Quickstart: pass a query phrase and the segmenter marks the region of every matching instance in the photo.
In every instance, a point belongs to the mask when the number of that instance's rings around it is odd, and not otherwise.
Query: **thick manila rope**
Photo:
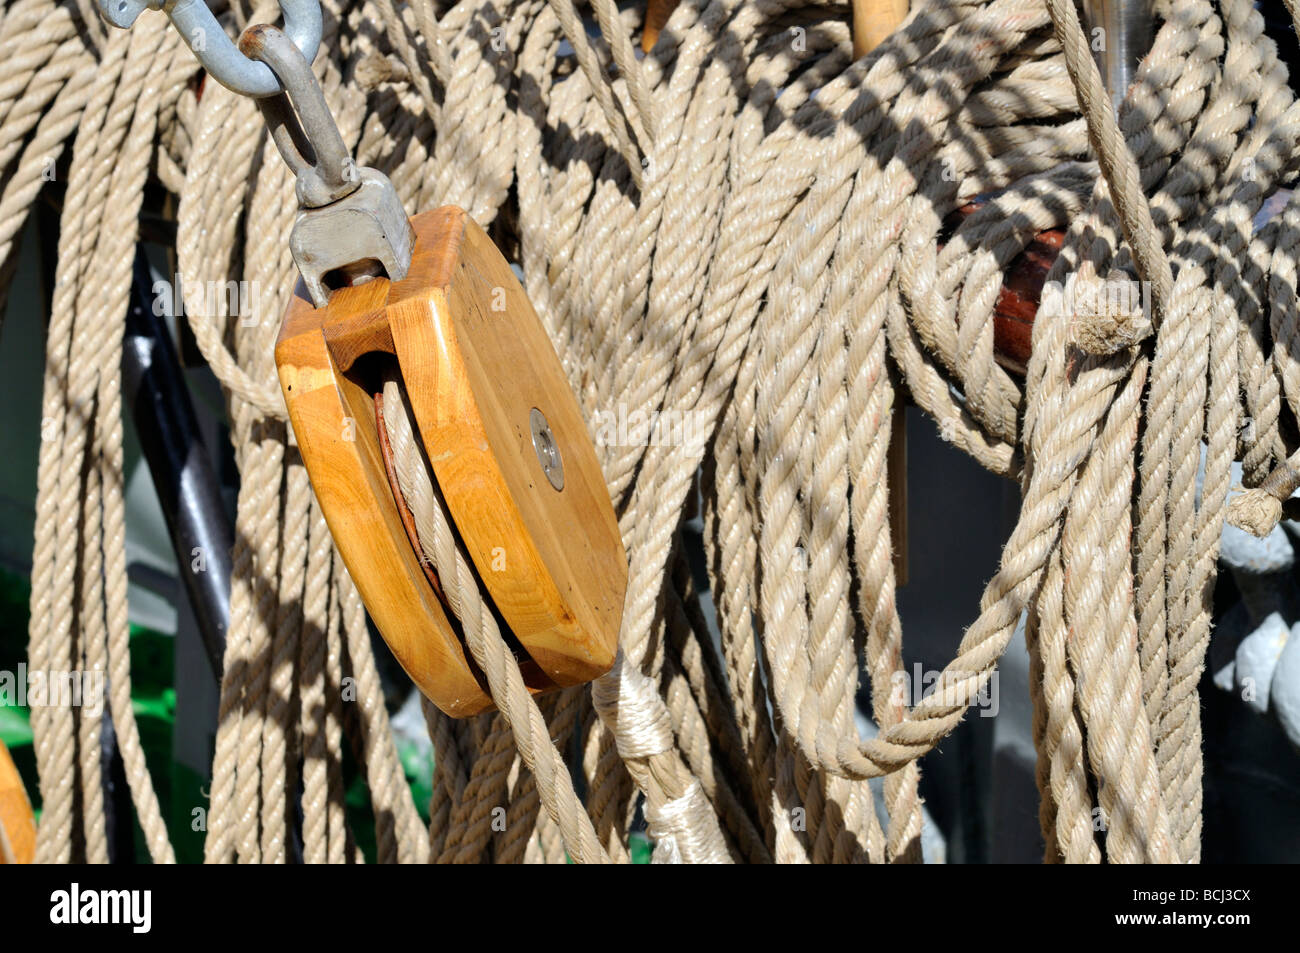
[[[459,201],[485,222],[495,217],[514,180],[519,184],[519,231],[526,284],[557,341],[589,416],[623,397],[632,407],[700,411],[706,446],[683,453],[654,445],[614,448],[607,455],[611,489],[621,508],[641,600],[625,632],[622,669],[600,696],[607,723],[586,721],[587,751],[582,763],[592,791],[608,791],[597,814],[604,836],[621,842],[633,803],[619,778],[631,777],[647,796],[646,812],[663,836],[659,859],[717,853],[715,831],[722,831],[727,856],[761,857],[743,842],[754,823],[780,858],[842,859],[855,855],[848,843],[860,843],[868,856],[883,860],[886,847],[861,809],[863,782],[850,779],[887,772],[891,853],[901,856],[915,840],[914,810],[897,793],[906,772],[893,770],[930,747],[955,721],[991,666],[1052,551],[1050,527],[1069,511],[1073,473],[1102,472],[1084,459],[1122,459],[1123,443],[1102,427],[1110,401],[1133,390],[1132,377],[1109,360],[1073,379],[1063,375],[1069,321],[1044,321],[1023,399],[987,362],[990,292],[998,267],[1030,233],[1028,225],[1009,231],[1003,223],[1020,207],[1040,208],[1044,225],[1065,223],[1085,190],[1076,182],[1046,174],[1066,160],[1078,161],[1086,178],[1087,158],[1076,124],[1057,136],[1045,136],[1043,120],[1069,117],[1075,99],[1041,7],[1018,5],[931,4],[919,10],[899,34],[872,57],[856,65],[842,52],[847,36],[834,8],[721,4],[680,6],[668,31],[682,43],[663,43],[647,60],[629,60],[625,31],[635,26],[601,5],[595,11],[604,36],[584,52],[578,71],[556,80],[558,40],[575,21],[568,3],[492,10],[465,3],[449,9],[420,3],[411,8],[340,12],[331,57],[322,60],[328,96],[340,96],[340,72],[381,61],[392,64],[373,92],[374,112],[352,112],[361,102],[343,110],[362,161],[390,162],[395,183],[409,202]],[[396,826],[381,837],[381,855],[389,859],[442,855],[457,839],[456,831],[430,831],[427,838],[443,843],[442,851],[411,849],[413,812],[394,759],[368,658],[369,647],[358,640],[359,604],[345,578],[326,569],[318,515],[281,524],[278,513],[302,514],[302,482],[282,425],[278,435],[259,419],[284,414],[269,371],[269,343],[279,307],[271,306],[249,334],[228,316],[189,313],[204,353],[231,390],[237,454],[246,483],[261,479],[269,489],[240,503],[261,554],[243,558],[240,606],[262,605],[273,621],[250,629],[243,621],[232,651],[245,667],[234,698],[249,698],[229,708],[241,710],[238,728],[223,720],[227,751],[221,776],[218,829],[233,805],[258,804],[252,825],[245,810],[238,828],[210,843],[229,843],[218,855],[277,860],[284,851],[281,790],[288,785],[297,744],[314,753],[302,768],[312,779],[310,856],[338,860],[356,856],[342,821],[336,780],[338,744],[359,741],[376,805],[389,804]],[[822,302],[838,302],[852,283],[856,234],[832,218],[850,204],[867,210],[867,220],[893,224],[883,232],[889,254],[864,293],[852,295],[844,309],[883,320],[890,365],[900,369],[910,390],[957,444],[1000,473],[1020,469],[1018,438],[1026,441],[1027,510],[977,624],[943,682],[945,698],[923,701],[909,712],[876,706],[885,733],[874,746],[845,745],[844,698],[850,697],[856,674],[844,647],[854,631],[843,608],[845,574],[861,583],[865,566],[880,565],[890,543],[878,534],[881,499],[858,492],[878,470],[872,457],[880,431],[855,426],[852,436],[842,434],[834,377],[855,370],[850,407],[867,407],[890,392],[876,359],[846,358],[834,344],[836,323],[825,323],[817,310]],[[1125,155],[1114,150],[1126,138],[1145,192],[1154,192],[1150,216],[1162,247],[1175,248],[1178,234],[1225,184],[1167,171],[1205,97],[1199,95],[1218,73],[1217,54],[1203,55],[1187,81],[1177,78],[1186,61],[1222,30],[1198,13],[1209,5],[1179,4],[1174,10],[1182,19],[1165,27],[1145,68],[1149,79],[1129,96],[1144,106],[1147,129],[1124,127],[1123,139],[1107,135],[1094,110],[1086,116],[1091,137],[1108,156],[1110,179]],[[159,133],[169,148],[159,170],[185,168],[194,198],[182,210],[182,233],[212,236],[181,255],[197,273],[225,277],[243,268],[235,252],[239,210],[251,199],[249,169],[260,169],[249,235],[280,235],[288,210],[275,197],[282,175],[263,145],[253,165],[257,123],[235,122],[255,135],[246,146],[216,119],[221,92],[212,88],[199,105],[183,96],[158,114],[189,129]],[[724,633],[721,659],[683,649],[700,642],[687,598],[685,617],[669,610],[681,599],[661,587],[674,550],[679,513],[700,460],[709,463],[705,513],[712,528],[706,539]],[[1166,614],[1182,635],[1151,627],[1165,645],[1164,655],[1141,646],[1143,705],[1148,723],[1157,697],[1147,691],[1158,662],[1185,684],[1196,666],[1206,609],[1180,592]],[[464,781],[441,786],[444,800],[463,794],[482,752],[488,759],[476,773],[484,778],[503,778],[503,755],[501,726],[449,730],[431,717],[436,747],[460,753]],[[1188,537],[1185,495],[1175,494],[1167,517],[1178,545],[1175,568],[1196,592],[1213,573],[1214,508],[1205,511]],[[868,668],[875,684],[889,671],[898,636],[891,617],[892,583],[878,574],[866,576],[862,622],[886,638],[868,642]],[[989,212],[936,262],[935,207],[949,207],[980,191],[1012,185],[1005,213]],[[871,540],[846,563],[837,548],[844,525],[780,502],[771,492],[807,485],[824,506],[847,497],[854,539]],[[792,342],[820,368],[817,388],[807,376],[787,400],[750,358],[780,359],[783,340]],[[520,792],[520,816],[538,818],[522,849],[526,859],[557,858],[551,808],[530,815],[533,789],[510,768],[503,783]],[[803,591],[821,597],[795,612],[792,592],[763,591],[758,563],[776,566],[794,550],[808,554]],[[468,31],[503,24],[512,80],[521,83],[517,120],[491,78],[497,66]],[[323,691],[328,718],[321,736],[309,738],[315,723],[277,702],[286,674]],[[802,800],[811,815],[830,799],[858,819],[836,837],[822,827],[807,834],[790,827],[789,809]],[[971,59],[959,33],[974,25],[1008,32],[994,59],[1005,73]],[[1051,749],[1047,777],[1076,777],[1084,747],[1051,742],[1053,719],[1044,712],[1044,747]],[[1198,742],[1177,739],[1170,750],[1171,784],[1197,786]],[[1107,225],[1091,246],[1063,255],[1064,260],[1105,262],[1119,246],[1119,232]],[[292,272],[281,247],[264,240],[265,251],[246,256],[267,266],[261,273],[276,288]],[[744,793],[719,784],[712,765],[737,758],[736,740],[749,771]],[[44,8],[23,4],[0,23],[0,39],[32,29]],[[360,705],[338,707],[336,685],[354,665],[367,686]],[[1241,128],[1239,114],[1280,101],[1276,70],[1264,70],[1273,82],[1265,94],[1223,113]],[[753,548],[754,526],[775,532],[779,525],[805,526],[774,549]],[[362,15],[387,25],[392,53],[353,30]],[[1129,857],[1127,844],[1151,843],[1148,831],[1108,833],[1107,852]],[[1271,375],[1249,368],[1248,400],[1264,408]],[[320,645],[349,632],[340,670],[334,651],[326,652],[325,678],[314,663]],[[1243,50],[1259,45],[1244,29],[1240,6],[1225,5],[1229,36],[1244,34]],[[1142,215],[1129,175],[1121,192],[1121,224],[1128,234],[1127,217]],[[1231,395],[1223,361],[1209,362],[1210,394]],[[803,56],[797,55],[781,19],[806,26]],[[967,290],[955,321],[942,291],[963,282]],[[21,140],[33,127],[26,127],[0,120],[0,143]],[[1102,189],[1089,218],[1100,225],[1110,220],[1108,190]],[[47,115],[61,105],[75,116],[79,108],[68,80]],[[787,655],[805,675],[792,683],[771,664]],[[830,281],[800,261],[811,251],[832,265]],[[1258,442],[1278,458],[1276,427],[1265,420]],[[1051,655],[1054,683],[1069,693],[1079,688]],[[927,89],[957,90],[957,106],[926,101]],[[776,743],[766,722],[766,697],[776,687]],[[1275,142],[1279,168],[1291,165],[1294,139]],[[1060,797],[1056,817],[1077,820],[1077,798]],[[1094,704],[1087,735],[1114,729]],[[761,462],[774,459],[795,463],[785,476],[765,473]],[[1240,173],[1245,154],[1238,136],[1225,164]],[[710,665],[723,675],[727,693],[720,697],[704,674]],[[296,602],[311,603],[313,618],[326,620],[322,639],[319,621],[308,629]],[[954,401],[945,378],[970,391],[968,407]],[[763,605],[759,630],[748,630],[746,606]],[[1269,247],[1250,239],[1252,262],[1269,262]],[[710,708],[727,695],[734,714],[719,721]],[[204,187],[214,173],[226,184],[217,203]],[[1118,638],[1124,627],[1123,613],[1107,616],[1106,631]],[[930,121],[936,130],[931,143],[906,130]],[[782,329],[780,315],[797,316],[804,335]],[[477,833],[460,854],[487,856]],[[470,143],[481,142],[487,163],[468,161]],[[582,129],[580,142],[540,132]],[[194,136],[195,121],[206,114],[210,134]],[[1207,225],[1212,240],[1217,248],[1226,226]],[[818,129],[840,129],[829,149]],[[1178,430],[1183,441],[1198,428],[1194,418]],[[825,688],[820,698],[802,688],[813,679]],[[1017,404],[1031,425],[1016,433]],[[1086,612],[1080,594],[1072,597],[1070,613]],[[700,153],[700,142],[726,144],[727,148]],[[248,575],[254,565],[271,567],[272,576]],[[1159,262],[1147,242],[1137,258]],[[982,252],[993,241],[1001,242],[991,261]],[[901,154],[913,162],[916,176],[894,158]],[[625,711],[645,713],[632,722],[613,713]],[[463,817],[476,817],[473,804],[456,808]],[[430,115],[429,99],[442,95],[437,114]],[[1015,130],[1033,122],[1037,132],[1021,136]],[[1103,566],[1115,567],[1120,554],[1106,554]],[[814,426],[791,423],[821,413]],[[763,301],[772,294],[788,296],[774,306]],[[1229,428],[1216,422],[1210,432],[1225,435]],[[316,545],[297,540],[315,530]],[[799,431],[787,438],[772,424]],[[1062,852],[1067,860],[1081,856],[1073,847]],[[1064,470],[1051,460],[1078,460]],[[1272,141],[1256,135],[1252,150]],[[845,418],[860,424],[863,415],[851,411]],[[513,154],[492,143],[518,145]],[[1111,770],[1088,762],[1084,771]],[[244,608],[241,620],[262,613]],[[763,440],[755,457],[753,436]],[[1072,658],[1075,667],[1096,663]],[[620,74],[611,82],[610,61]],[[884,725],[893,710],[899,721]],[[581,837],[570,823],[569,838]],[[637,670],[644,680],[622,674]]]
[[[587,863],[603,859],[592,823],[573,790],[568,771],[549,737],[541,711],[529,693],[498,627],[487,599],[483,598],[470,560],[456,540],[451,519],[434,486],[427,462],[421,455],[404,393],[395,380],[388,380],[383,387],[383,420],[393,452],[399,486],[411,509],[423,553],[442,581],[451,611],[463,624],[466,643],[486,678],[504,721],[513,729],[520,753],[543,792],[542,801],[549,808],[555,804],[553,818],[577,848],[574,858]]]

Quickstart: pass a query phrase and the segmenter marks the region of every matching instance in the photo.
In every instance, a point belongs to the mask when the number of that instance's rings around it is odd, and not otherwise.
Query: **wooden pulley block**
[[[0,864],[11,863],[33,863],[35,856],[36,828],[33,810],[20,775],[4,743],[0,741]]]
[[[382,382],[398,374],[431,478],[530,689],[535,693],[582,683],[609,671],[615,656],[627,578],[626,558],[608,492],[581,414],[547,334],[506,260],[479,226],[460,208],[445,207],[411,218],[414,240],[410,268],[398,282],[381,277],[333,291],[322,308],[314,307],[301,283],[285,313],[275,353],[279,376],[298,446],[335,542],[380,633],[414,682],[443,712],[464,717],[492,707],[483,674],[475,664],[434,569],[422,556],[414,523],[396,480],[383,422]]]

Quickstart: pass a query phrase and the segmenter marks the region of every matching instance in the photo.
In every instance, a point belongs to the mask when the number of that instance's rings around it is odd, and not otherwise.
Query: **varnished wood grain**
[[[374,353],[396,355],[385,311],[377,309],[328,323],[324,329],[325,339],[339,369],[347,373],[361,356]]]
[[[494,603],[528,653],[558,685],[578,684],[603,674],[613,663],[626,585],[626,557],[599,464],[561,365],[534,310],[510,268],[485,233],[460,209],[446,207],[415,218],[417,231],[438,253],[416,258],[406,279],[396,284],[387,310],[407,392],[428,457],[455,523]],[[529,418],[533,407],[545,414],[563,460],[564,488],[558,492],[549,483],[533,449]]]
[[[422,692],[447,714],[458,717],[486,710],[493,705],[406,537],[384,472],[375,425],[372,395],[345,376],[332,359],[322,328],[328,323],[383,304],[387,289],[378,280],[336,292],[325,309],[316,310],[304,294],[296,294],[286,313],[275,352],[280,380],[301,454],[332,535],[371,616],[399,662]]]
[[[0,838],[4,839],[0,847],[0,863],[6,862],[6,858],[11,858],[14,862],[26,864],[35,861],[36,829],[33,811],[20,775],[5,744],[0,741]]]
[[[614,658],[626,584],[626,557],[601,472],[576,402],[546,333],[508,265],[486,235],[459,209],[443,208],[413,218],[417,241],[407,279],[392,284],[383,278],[336,292],[324,309],[315,310],[300,289],[286,313],[276,351],[281,383],[304,461],[337,545],[377,627],[417,686],[446,713],[461,717],[491,707],[481,677],[410,540],[385,468],[375,409],[383,362],[396,362],[432,472],[467,551],[515,650],[532,691],[585,682],[609,670]],[[532,448],[529,413],[534,406],[545,413],[563,457],[564,491],[552,489]]]

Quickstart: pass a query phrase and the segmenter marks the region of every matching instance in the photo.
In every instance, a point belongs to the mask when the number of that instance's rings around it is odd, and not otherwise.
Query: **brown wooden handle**
[[[1019,375],[1024,375],[1030,355],[1034,321],[1047,275],[1060,252],[1065,234],[1063,229],[1050,229],[1039,233],[1009,265],[994,310],[994,335],[995,357],[1003,367]],[[986,203],[979,201],[963,206],[944,221],[950,231]]]
[[[642,51],[648,54],[654,46],[663,28],[678,5],[679,0],[647,0],[646,15],[641,40]]]
[[[909,0],[852,0],[853,17],[852,22],[853,50],[855,58],[861,58],[875,48],[901,24],[909,12]]]
[[[1030,356],[1033,323],[1047,275],[1060,252],[1065,232],[1059,228],[1040,233],[1012,263],[1005,276],[994,312],[994,334],[995,354],[1001,364],[1008,369],[1023,374]]]

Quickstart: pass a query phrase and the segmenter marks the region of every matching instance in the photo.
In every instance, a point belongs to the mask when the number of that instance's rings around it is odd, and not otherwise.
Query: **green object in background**
[[[650,840],[644,833],[634,832],[629,837],[629,845],[632,864],[650,864],[653,845]]]
[[[202,861],[204,830],[192,830],[189,805],[205,803],[200,792],[202,780],[189,777],[194,773],[173,760],[173,747],[176,701],[173,685],[175,637],[138,626],[132,626],[130,643],[132,690],[132,706],[150,774],[178,861]],[[136,860],[147,863],[149,853],[138,823],[134,822]]]
[[[12,749],[32,745],[32,736],[26,707],[0,706],[0,739],[8,748]]]
[[[30,587],[26,578],[0,568],[0,671],[16,672],[18,664],[26,659],[29,613]],[[39,815],[40,798],[28,711],[26,706],[0,705],[0,738],[9,749],[27,790],[29,798]]]
[[[175,717],[174,660],[175,638],[143,627],[132,626],[130,643],[132,682],[132,703],[145,756],[178,863],[202,863],[208,800],[208,779],[172,759]],[[16,672],[18,664],[26,660],[30,588],[26,578],[0,568],[0,671]],[[343,771],[347,822],[367,862],[376,860],[375,821],[365,777],[353,758],[349,746],[344,744]],[[10,750],[39,817],[40,799],[28,709],[18,706],[0,705],[0,738]],[[414,802],[423,821],[427,823],[433,780],[433,759],[412,742],[398,739],[398,752]],[[634,833],[630,840],[632,863],[649,864],[653,845],[644,834]],[[148,863],[150,854],[133,813],[135,860]]]
[[[172,734],[175,717],[175,693],[173,688],[174,640],[171,636],[132,625],[130,643],[132,679],[132,703],[144,753],[165,817],[171,798],[176,768],[172,759]],[[0,568],[0,671],[16,672],[27,656],[30,586],[25,577]],[[0,705],[0,738],[10,750],[35,808],[39,809],[40,795],[28,708],[14,705]],[[202,832],[191,831],[188,814],[183,825],[174,817],[168,827],[179,859],[202,859]],[[135,826],[136,860],[147,862],[149,856],[137,822]],[[187,788],[198,785],[187,779]]]
[[[429,806],[432,796],[433,772],[433,758],[431,753],[427,755],[419,748],[409,741],[399,738],[397,742],[398,754],[417,809],[423,822],[427,824],[429,820]]]

